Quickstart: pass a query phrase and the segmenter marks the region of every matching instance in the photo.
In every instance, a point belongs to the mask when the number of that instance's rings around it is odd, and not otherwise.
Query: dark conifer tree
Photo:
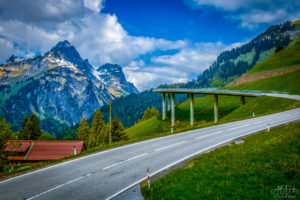
[[[32,124],[32,133],[30,139],[36,140],[40,137],[42,133],[41,131],[40,122],[37,116],[33,113],[32,113],[30,117],[30,121]]]
[[[79,128],[78,127],[78,131],[77,135],[78,139],[84,141],[84,145],[87,146],[89,137],[89,131],[90,133],[89,126],[87,120],[83,117],[82,117]]]
[[[20,139],[24,140],[28,140],[30,136],[29,136],[30,134],[28,128],[27,126],[26,128],[26,126],[29,121],[29,119],[26,115],[25,118],[23,120],[21,127],[22,129],[20,133]]]
[[[112,121],[112,128],[111,132],[112,136],[112,140],[113,142],[117,142],[119,141],[128,139],[128,138],[123,131],[125,130],[124,125],[123,127],[122,121],[121,123],[117,117],[116,115]]]
[[[29,119],[26,115],[25,117],[22,124],[22,128],[20,136],[20,139],[25,140],[37,140],[41,135],[42,134],[39,120],[35,114],[33,112],[30,117]]]
[[[7,164],[7,155],[5,151],[4,150],[6,147],[7,142],[10,138],[12,133],[11,129],[11,125],[10,124],[6,122],[5,118],[0,117],[0,172],[2,172],[4,168],[4,165]]]
[[[97,146],[104,143],[104,136],[105,124],[103,120],[103,116],[100,110],[101,109],[97,109],[94,114],[92,123],[91,132],[89,138],[88,146],[89,148]]]

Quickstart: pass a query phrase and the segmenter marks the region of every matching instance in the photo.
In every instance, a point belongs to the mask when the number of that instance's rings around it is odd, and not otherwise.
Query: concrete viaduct
[[[169,88],[165,89],[157,89],[153,90],[153,92],[160,93],[162,93],[162,120],[166,120],[166,94],[168,99],[167,107],[168,111],[171,110],[171,132],[173,132],[173,127],[175,123],[175,94],[186,94],[190,100],[190,124],[193,125],[194,123],[194,96],[195,94],[199,94],[214,95],[214,121],[217,122],[218,120],[218,95],[240,96],[241,100],[241,105],[245,105],[245,97],[255,97],[260,96],[256,93],[252,92],[246,92],[226,90],[206,89],[194,89],[174,88]]]

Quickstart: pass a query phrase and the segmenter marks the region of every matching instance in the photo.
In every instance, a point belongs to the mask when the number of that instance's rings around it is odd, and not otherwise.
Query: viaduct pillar
[[[214,97],[214,121],[217,122],[218,120],[218,95],[215,94]]]

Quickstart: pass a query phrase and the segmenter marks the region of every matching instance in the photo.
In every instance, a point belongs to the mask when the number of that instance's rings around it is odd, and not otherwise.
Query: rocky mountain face
[[[28,115],[33,112],[38,115],[40,119],[50,126],[49,120],[71,125],[79,122],[83,116],[87,118],[93,114],[94,110],[105,104],[109,103],[110,98],[114,99],[120,96],[132,93],[138,93],[138,91],[132,83],[127,82],[120,66],[108,64],[100,67],[96,70],[89,64],[88,60],[83,60],[75,48],[67,41],[60,42],[48,52],[43,55],[28,59],[16,60],[15,56],[11,57],[8,62],[0,66],[0,98],[1,96],[0,106],[1,116],[6,117],[8,121],[12,123],[14,127],[19,127],[25,115]],[[47,126],[42,127],[47,130]]]
[[[115,65],[107,63],[108,64],[103,65],[98,68],[94,74],[98,79],[107,85],[109,85],[109,92],[117,96],[127,95],[133,93],[138,93],[138,91],[135,86],[131,83],[127,81],[122,70],[121,66],[120,66],[116,64]]]
[[[11,55],[7,60],[8,64],[10,62],[15,62],[23,60],[17,56],[13,55]]]

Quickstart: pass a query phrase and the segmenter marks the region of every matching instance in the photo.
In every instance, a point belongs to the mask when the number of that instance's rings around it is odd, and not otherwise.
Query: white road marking
[[[224,131],[220,131],[210,134],[202,136],[196,137],[195,138],[196,140],[205,138],[211,136],[219,134],[223,132]]]
[[[171,147],[176,146],[183,143],[187,142],[188,141],[184,141],[177,143],[164,147],[157,149],[154,151],[159,151],[170,148]]]
[[[117,165],[119,165],[123,163],[127,162],[131,160],[136,159],[143,156],[147,155],[147,153],[143,153],[145,154],[141,154],[137,156],[133,157],[121,162],[113,164],[102,169],[105,170],[106,170]]]
[[[246,136],[266,129],[264,128],[262,129],[256,130],[252,132],[241,135],[219,143],[206,148],[194,153],[187,156],[168,165],[156,171],[149,176],[152,176],[170,167],[183,161],[196,155],[216,147],[219,145],[223,144],[232,140]],[[91,175],[92,174],[88,174],[86,175],[70,181],[51,189],[30,198],[28,199],[32,199],[54,190],[63,186],[79,180],[83,178]],[[130,185],[110,196],[106,199],[110,199],[125,191],[135,185],[145,180],[146,179],[145,177]],[[57,166],[68,163],[69,162],[74,161],[85,158],[83,157],[81,158],[69,161],[68,162],[44,168],[30,173],[24,174],[25,175],[31,174],[32,173],[41,171]],[[126,147],[125,146],[97,153],[87,156],[87,157],[99,154],[105,153],[108,151],[110,151]],[[286,122],[280,122],[276,124],[273,124],[269,127],[276,127],[274,126],[285,124]],[[300,119],[300,113],[296,113],[297,115],[299,114],[299,118],[292,120],[287,120],[287,122],[293,121]],[[2,183],[12,179],[16,178],[18,177],[15,177],[1,182],[0,183]],[[153,140],[162,139],[160,138],[155,138],[157,139],[152,139],[153,142]],[[151,140],[147,140],[149,141],[140,142],[142,143],[151,141]],[[140,144],[138,143],[134,143],[136,144],[131,144],[133,145]],[[134,159],[135,158],[131,158],[130,160]],[[212,127],[208,127],[206,128],[210,128]],[[171,136],[175,136],[177,135],[173,135]],[[144,155],[142,154],[143,155],[138,155],[140,156]],[[169,136],[164,137],[165,138]],[[130,146],[132,145],[130,145],[126,146]]]
[[[30,200],[38,197],[43,195],[44,194],[45,194],[59,188],[71,183],[75,182],[83,178],[91,175],[92,174],[89,174],[82,176],[78,178],[72,180],[57,186],[46,191],[34,196],[27,199],[28,200]]]
[[[251,125],[249,124],[244,124],[246,125],[242,125],[240,126],[227,129],[229,131],[237,129]]]
[[[0,184],[4,183],[23,177],[28,175],[42,172],[42,171],[57,167],[64,165],[84,159],[94,156],[96,156],[107,153],[113,151],[119,150],[124,148],[128,148],[133,146],[138,145],[145,143],[151,142],[168,138],[177,137],[179,134],[172,134],[174,135],[170,135],[152,139],[147,140],[130,144],[106,150],[105,150],[88,155],[73,159],[72,159],[68,161],[56,164],[39,169],[9,178],[5,180],[0,181]],[[196,131],[203,131],[224,126],[227,123],[223,124],[222,124],[210,127],[201,128],[200,130],[195,130],[179,133],[182,134],[194,133]],[[287,114],[292,115],[295,111],[295,115],[300,113],[298,112],[299,108],[297,108],[293,109],[295,110],[291,110],[282,112],[282,114],[285,113],[289,113]],[[244,121],[248,121],[252,119],[247,119],[245,120],[241,120]],[[262,118],[263,117],[259,117],[255,119]],[[275,115],[277,114],[272,114]]]
[[[208,147],[191,154],[185,157],[170,164],[150,174],[150,177],[155,175],[181,162],[193,157],[206,151],[210,150],[228,142],[229,142],[238,138],[240,138],[259,132],[265,130],[265,128],[263,128],[251,132],[249,133],[243,134],[229,139],[214,145]],[[105,199],[109,200],[117,196],[123,192],[136,185],[140,183],[145,180],[146,180],[146,177],[143,178],[128,186],[119,191]]]
[[[257,121],[259,122],[254,122],[254,124],[259,124],[263,122],[261,121]]]
[[[284,115],[286,116],[274,117],[270,119],[259,121],[254,123],[254,124],[258,124],[266,122],[270,122],[275,120],[285,118],[289,116],[290,115]]]
[[[284,115],[286,116],[277,117],[277,119],[280,119],[288,117],[290,115]]]

